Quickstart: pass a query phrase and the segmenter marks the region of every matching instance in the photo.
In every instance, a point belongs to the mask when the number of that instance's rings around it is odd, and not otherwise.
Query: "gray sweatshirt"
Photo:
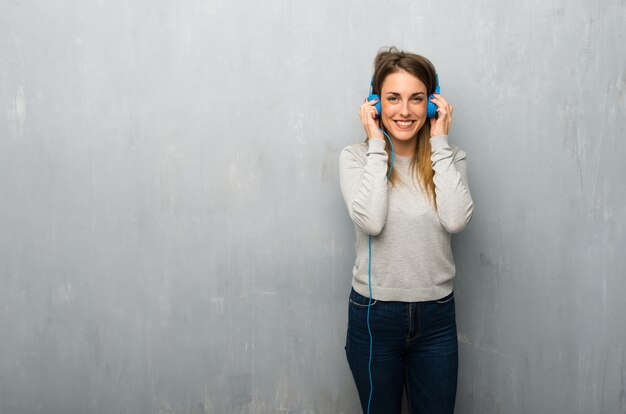
[[[340,152],[340,188],[356,231],[356,261],[353,270],[352,286],[361,295],[369,297],[368,278],[368,235],[371,235],[371,272],[372,298],[384,301],[398,301],[409,302],[435,300],[452,293],[455,267],[451,249],[450,233],[461,232],[470,221],[473,213],[473,203],[468,184],[466,153],[455,145],[449,145],[447,134],[430,138],[432,150],[431,156],[438,212],[434,210],[427,194],[422,191],[409,170],[411,157],[395,155],[393,169],[397,171],[402,181],[393,187],[387,179],[387,156],[384,139],[375,138],[362,143],[348,145]]]

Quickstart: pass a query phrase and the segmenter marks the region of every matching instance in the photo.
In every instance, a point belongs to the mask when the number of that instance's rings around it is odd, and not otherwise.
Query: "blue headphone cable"
[[[368,262],[368,276],[369,298],[368,308],[367,315],[367,324],[370,341],[370,350],[369,356],[368,369],[370,385],[370,396],[369,394],[367,413],[370,414],[370,409],[371,401],[373,393],[373,383],[371,371],[371,367],[373,351],[373,337],[371,332],[370,321],[370,310],[372,302],[371,273],[371,235],[368,235],[368,251],[369,255]],[[386,178],[389,178],[393,169],[393,167],[395,156],[394,147],[392,141],[386,132],[379,128],[380,131],[386,136],[389,141],[391,145],[391,152],[392,156],[390,168]]]

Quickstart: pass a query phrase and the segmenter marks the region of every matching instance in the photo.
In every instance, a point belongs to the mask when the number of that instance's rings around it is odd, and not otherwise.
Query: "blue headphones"
[[[380,98],[379,95],[372,93],[373,89],[373,76],[372,78],[368,99],[369,102],[375,99],[379,99],[374,106],[377,110],[377,114],[376,118],[379,118],[382,111]],[[432,93],[429,97],[427,105],[427,117],[432,118],[436,117],[437,111],[437,105],[430,100],[435,96]],[[440,94],[440,87],[438,79],[438,75],[436,73],[436,80],[435,93]]]

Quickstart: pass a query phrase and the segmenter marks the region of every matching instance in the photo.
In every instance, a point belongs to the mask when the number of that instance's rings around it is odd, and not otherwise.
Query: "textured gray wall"
[[[453,238],[457,269],[457,306],[461,352],[457,413],[626,413],[626,261],[626,180],[624,130],[626,123],[626,3],[590,0],[527,2],[492,0],[466,2],[444,1],[169,1],[45,2],[1,0],[0,11],[0,413],[357,413],[357,396],[344,355],[347,303],[354,252],[353,228],[339,190],[337,167],[340,148],[363,138],[356,111],[368,89],[374,55],[380,46],[393,45],[428,56],[439,69],[443,95],[456,107],[450,140],[467,151],[475,212],[470,228]]]

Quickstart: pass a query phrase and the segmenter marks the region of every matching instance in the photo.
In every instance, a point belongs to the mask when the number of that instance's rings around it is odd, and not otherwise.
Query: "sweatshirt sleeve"
[[[368,148],[365,157],[351,145],[341,151],[339,159],[340,163],[340,185],[342,194],[352,221],[365,233],[369,235],[378,235],[385,225],[388,209],[387,170],[388,155],[385,150],[385,141],[377,138],[368,139]]]
[[[458,147],[456,153],[449,145],[447,135],[430,137],[432,167],[434,171],[434,181],[439,221],[448,233],[456,233],[464,230],[471,219],[473,214],[473,201],[469,190],[467,168],[466,153]]]

